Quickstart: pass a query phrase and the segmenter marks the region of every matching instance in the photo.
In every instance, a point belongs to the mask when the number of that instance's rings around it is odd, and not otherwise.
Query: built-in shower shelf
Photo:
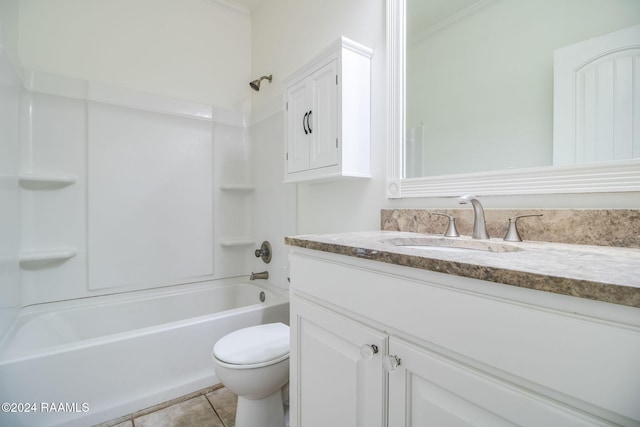
[[[228,184],[223,184],[220,186],[221,190],[225,191],[240,192],[250,192],[255,190],[255,187],[252,185],[240,184],[236,184],[226,183]]]
[[[19,181],[23,186],[30,187],[37,187],[60,186],[60,187],[74,184],[77,182],[77,178],[73,175],[59,174],[39,174],[25,173],[18,176]]]
[[[232,247],[251,246],[255,245],[255,241],[254,239],[242,238],[223,238],[218,241],[220,242],[221,246],[226,247]]]
[[[67,247],[63,247],[61,248],[56,248],[44,250],[36,250],[24,251],[20,253],[20,263],[33,263],[49,261],[64,261],[77,255],[77,248]]]

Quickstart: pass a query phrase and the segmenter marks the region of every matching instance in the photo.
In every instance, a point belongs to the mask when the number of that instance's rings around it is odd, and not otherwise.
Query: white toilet
[[[228,389],[238,395],[235,427],[285,427],[285,422],[282,389],[289,379],[289,356],[290,342],[289,327],[282,323],[271,323],[249,327],[232,332],[216,342],[213,349],[213,358],[217,377]]]

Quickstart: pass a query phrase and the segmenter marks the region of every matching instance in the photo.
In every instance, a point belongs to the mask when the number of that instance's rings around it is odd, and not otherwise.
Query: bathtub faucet
[[[269,274],[268,271],[263,271],[265,272],[254,273],[252,272],[250,276],[250,280],[263,279],[267,280],[269,278]]]

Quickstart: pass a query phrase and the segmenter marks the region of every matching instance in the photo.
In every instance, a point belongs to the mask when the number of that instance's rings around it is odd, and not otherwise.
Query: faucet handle
[[[507,232],[504,238],[504,241],[520,242],[523,240],[519,234],[517,227],[517,221],[518,219],[526,217],[543,216],[543,214],[526,214],[524,215],[518,215],[509,219],[509,227]]]
[[[441,216],[448,217],[449,221],[448,227],[444,235],[444,236],[449,237],[459,237],[459,234],[456,228],[455,219],[453,215],[441,213],[433,212],[432,215],[436,215]]]
[[[265,240],[262,244],[260,249],[256,249],[254,253],[255,257],[260,258],[262,258],[263,262],[268,263],[271,261],[272,255],[272,248],[269,242]]]

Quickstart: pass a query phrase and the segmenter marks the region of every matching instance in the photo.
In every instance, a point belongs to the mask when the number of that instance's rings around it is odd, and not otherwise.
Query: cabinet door
[[[291,297],[291,326],[292,332],[291,355],[291,404],[290,411],[292,427],[383,427],[385,419],[384,393],[385,377],[381,363],[381,356],[385,350],[385,336],[337,314],[296,297]],[[361,354],[361,346],[376,346],[378,351],[369,358],[365,357]]]
[[[309,133],[307,126],[311,123],[308,119],[308,114],[311,109],[311,92],[307,79],[293,86],[287,90],[287,127],[286,131],[287,143],[287,173],[297,172],[309,169],[310,152],[309,147],[310,142]]]
[[[480,370],[395,338],[389,338],[389,354],[400,358],[400,364],[389,376],[389,426],[397,427],[406,426],[431,426],[444,427],[483,426],[492,427],[515,426],[594,426],[611,425],[579,413],[571,408],[560,403],[500,379]]]
[[[311,138],[310,169],[314,169],[338,164],[338,146],[337,142],[338,134],[338,100],[337,71],[337,62],[334,60],[313,74],[310,78],[313,99],[311,113]]]

